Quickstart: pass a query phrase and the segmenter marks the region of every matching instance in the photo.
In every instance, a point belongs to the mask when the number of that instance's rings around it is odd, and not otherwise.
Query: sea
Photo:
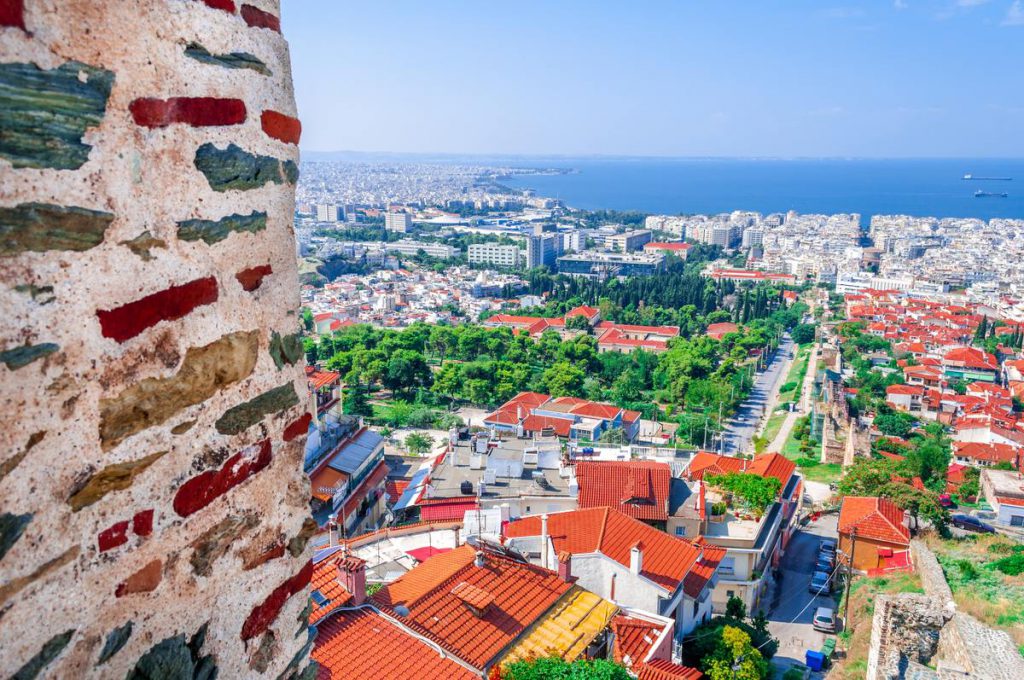
[[[859,213],[865,227],[873,214],[976,218],[1024,218],[1024,159],[723,159],[585,158],[502,158],[501,165],[568,170],[566,174],[515,175],[500,182],[516,189],[534,189],[539,196],[559,198],[570,207],[586,209],[609,209],[664,214],[712,214],[742,210],[765,213],[795,211],[802,213]],[[977,190],[1009,194],[1005,197],[974,197]],[[963,180],[965,173],[978,178],[1010,177],[1012,181],[985,179]]]

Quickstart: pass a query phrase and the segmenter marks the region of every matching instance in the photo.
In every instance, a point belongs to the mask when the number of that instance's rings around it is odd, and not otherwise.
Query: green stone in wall
[[[244,52],[234,52],[223,54],[214,54],[201,45],[193,42],[185,48],[185,55],[191,58],[206,64],[233,69],[249,69],[264,75],[272,75],[265,63],[252,54]]]
[[[33,64],[23,63],[0,64],[0,157],[7,159],[16,168],[78,169],[87,161],[91,146],[81,141],[86,130],[99,125],[103,119],[114,79],[112,72],[77,62],[68,62],[55,69],[44,70]]]
[[[39,203],[24,203],[13,207],[0,207],[0,256],[12,256],[27,252],[43,252],[56,250],[73,251],[84,251],[94,247],[102,242],[106,231],[114,219],[113,214],[76,207],[68,207]]]
[[[226,239],[233,232],[247,232],[254,233],[266,229],[267,213],[255,211],[248,215],[232,214],[218,220],[209,220],[193,219],[178,222],[178,238],[187,241],[194,241],[201,240],[210,245]]]
[[[289,382],[262,394],[249,401],[229,409],[216,423],[216,428],[219,433],[232,435],[242,432],[251,426],[261,421],[266,415],[284,410],[299,403],[299,399],[295,391],[293,384]]]
[[[259,155],[248,152],[234,144],[229,144],[226,149],[218,149],[213,143],[205,143],[197,149],[194,161],[195,167],[205,175],[211,188],[217,191],[248,190],[261,187],[268,183],[294,183],[298,175],[298,170],[293,161],[283,162],[274,157]]]

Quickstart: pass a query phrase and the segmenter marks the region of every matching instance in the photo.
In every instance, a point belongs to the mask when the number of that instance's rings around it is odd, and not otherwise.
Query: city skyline
[[[727,2],[711,6],[652,2],[639,7],[597,7],[569,1],[553,8],[527,2],[509,14],[456,2],[432,3],[429,10],[409,3],[363,6],[285,1],[282,20],[291,45],[298,109],[304,123],[303,151],[453,155],[733,157],[1024,157],[1024,92],[1006,75],[1022,71],[1024,57],[1016,47],[1024,33],[1024,11],[1019,0],[951,0],[947,2],[881,2],[863,6],[801,2],[753,8]]]

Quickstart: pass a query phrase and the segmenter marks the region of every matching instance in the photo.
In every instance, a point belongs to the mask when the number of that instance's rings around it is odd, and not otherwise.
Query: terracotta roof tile
[[[440,654],[432,646],[410,634],[385,616],[368,609],[342,611],[318,626],[318,636],[310,658],[320,664],[317,680],[350,680],[358,678],[370,678],[378,680],[412,680],[420,678],[444,678],[448,680],[469,680],[480,677],[451,659]]]
[[[671,471],[668,464],[648,461],[583,461],[576,464],[576,474],[579,485],[578,505],[581,509],[597,507],[612,506],[631,517],[646,520],[666,520],[668,516],[668,502]]]
[[[846,496],[843,500],[839,515],[838,528],[840,534],[850,534],[855,527],[859,536],[904,545],[909,545],[909,529],[903,525],[904,512],[887,498]]]
[[[703,547],[703,562],[697,563],[702,549],[687,541],[667,534],[609,507],[602,507],[548,514],[548,532],[556,552],[575,554],[600,553],[626,567],[630,565],[630,549],[640,541],[643,547],[643,575],[673,593],[682,581],[685,592],[692,597],[698,596],[724,556],[726,549],[713,546]],[[531,516],[512,522],[506,526],[505,535],[509,537],[540,536],[542,522],[538,516]]]
[[[373,595],[372,601],[387,613],[473,666],[480,668],[491,662],[514,640],[558,601],[572,586],[559,578],[555,572],[519,562],[492,552],[486,553],[484,567],[477,567],[474,562],[475,551],[473,546],[465,545],[447,553],[430,558]],[[473,613],[453,590],[464,583],[486,592],[493,598],[485,613]]]
[[[312,603],[312,608],[309,618],[309,624],[316,624],[334,610],[345,605],[352,600],[352,596],[339,579],[339,573],[338,562],[342,557],[334,557],[315,562],[311,583],[311,589],[320,593],[327,602],[323,604],[319,603],[314,596]]]
[[[635,667],[646,659],[663,630],[662,624],[645,619],[619,614],[612,621],[611,628],[614,635],[613,652],[614,660],[631,668]]]
[[[659,659],[643,664],[641,668],[636,669],[638,676],[638,680],[700,680],[703,676],[702,672],[696,669],[679,665],[663,659]]]

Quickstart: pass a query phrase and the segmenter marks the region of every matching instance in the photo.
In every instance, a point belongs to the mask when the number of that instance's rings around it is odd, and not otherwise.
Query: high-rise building
[[[639,250],[647,243],[651,242],[652,238],[652,233],[647,230],[634,230],[608,236],[605,240],[605,248],[610,251],[625,253]]]
[[[339,221],[342,217],[342,212],[339,206],[331,204],[318,204],[316,207],[316,220],[322,222],[334,222]]]
[[[562,243],[561,236],[557,233],[551,233],[547,231],[545,225],[537,224],[533,226],[533,232],[527,239],[527,268],[533,268],[545,266],[555,269],[557,258],[560,253]]]
[[[763,245],[765,232],[763,228],[752,227],[747,229],[743,232],[742,241],[742,247],[745,248],[759,247]]]
[[[403,212],[385,212],[385,230],[403,233],[410,231],[412,225],[412,218],[410,214]]]
[[[359,221],[357,211],[355,205],[346,205],[344,208],[344,220],[348,223],[356,223]]]
[[[491,243],[469,245],[467,258],[470,263],[491,264],[498,266],[515,268],[520,266],[521,258],[521,251],[518,245],[503,245]]]

